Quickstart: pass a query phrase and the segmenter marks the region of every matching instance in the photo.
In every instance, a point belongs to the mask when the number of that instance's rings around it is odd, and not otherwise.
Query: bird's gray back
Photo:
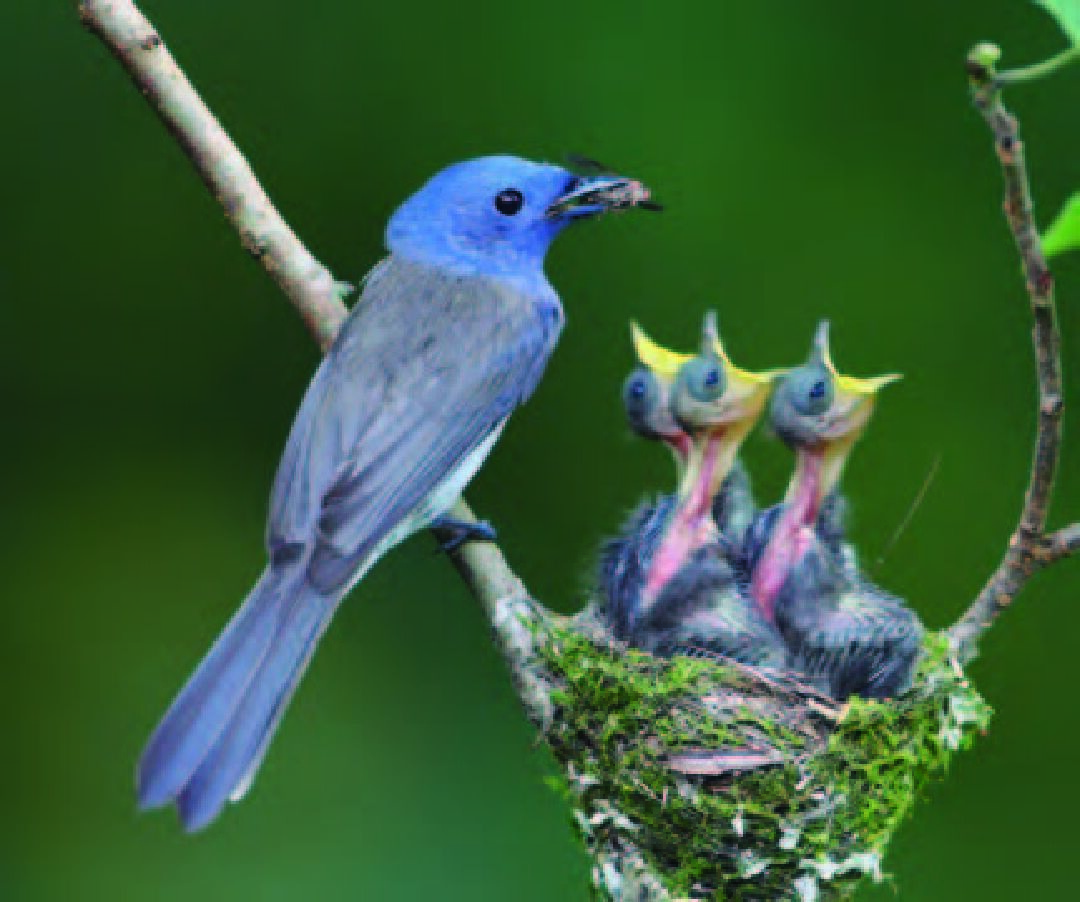
[[[332,589],[351,576],[357,565],[529,396],[538,382],[562,324],[562,312],[554,293],[534,298],[490,277],[458,274],[391,256],[374,269],[335,343],[317,370],[293,426],[272,489],[267,537],[271,557],[307,556],[313,583]]]

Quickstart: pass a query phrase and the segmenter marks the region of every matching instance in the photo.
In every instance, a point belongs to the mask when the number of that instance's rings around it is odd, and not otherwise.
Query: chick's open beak
[[[859,378],[835,374],[836,397],[828,416],[828,422],[823,432],[824,439],[828,442],[841,441],[847,437],[855,438],[865,427],[873,410],[877,393],[881,388],[902,378],[900,374],[891,374],[870,378]]]
[[[728,363],[727,368],[728,387],[721,410],[728,422],[734,424],[744,424],[747,430],[753,427],[762,414],[771,389],[771,384],[774,377],[772,373],[752,373],[735,367]]]
[[[819,451],[821,466],[817,475],[816,500],[819,505],[838,483],[847,458],[857,440],[866,426],[873,411],[877,392],[883,387],[902,378],[898,373],[864,379],[837,375],[835,384],[836,396],[822,432],[823,446]]]
[[[683,394],[674,403],[676,419],[687,431],[737,433],[740,440],[754,425],[761,416],[770,392],[773,373],[752,373],[735,367],[725,360],[726,387],[722,396],[714,402],[708,403],[694,402]]]
[[[605,174],[589,176],[576,176],[570,181],[562,195],[549,205],[546,212],[548,217],[579,217],[590,216],[613,210],[625,209],[635,206],[650,210],[660,210],[661,206],[652,200],[650,190],[639,181],[624,177]]]
[[[732,467],[740,446],[761,416],[770,391],[771,374],[758,374],[738,369],[725,360],[727,386],[722,397],[711,405],[697,404],[690,410],[676,402],[676,418],[691,438],[690,453],[680,492],[683,498],[697,498],[699,504],[715,496]]]

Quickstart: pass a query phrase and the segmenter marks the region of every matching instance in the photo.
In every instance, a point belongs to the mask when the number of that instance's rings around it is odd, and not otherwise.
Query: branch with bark
[[[1080,522],[1047,533],[1047,514],[1052,495],[1060,451],[1063,404],[1060,345],[1052,275],[1046,262],[1034,216],[1028,176],[1017,119],[1002,105],[1001,87],[1010,81],[1009,73],[997,74],[994,65],[998,55],[997,48],[979,44],[968,56],[967,67],[973,104],[990,129],[1004,181],[1004,214],[1019,252],[1033,319],[1033,340],[1038,391],[1038,418],[1030,475],[1018,524],[1011,537],[1002,561],[966,612],[947,632],[958,659],[965,664],[977,657],[979,641],[1034,574],[1080,548]]]

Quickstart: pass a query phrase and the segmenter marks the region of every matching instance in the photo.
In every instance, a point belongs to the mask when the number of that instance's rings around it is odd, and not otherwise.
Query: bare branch
[[[337,283],[328,269],[313,256],[285,222],[254,175],[252,169],[177,64],[154,27],[130,0],[82,0],[77,7],[82,21],[113,53],[185,152],[212,193],[218,199],[248,252],[266,269],[298,312],[323,351],[329,348],[347,315]],[[533,641],[535,628],[548,616],[542,607],[533,601],[496,546],[489,543],[465,543],[454,555],[454,563],[490,618],[495,639],[509,665],[528,717],[539,726],[545,726],[550,714],[550,695]],[[465,503],[460,501],[451,514],[462,521],[475,519]]]
[[[1047,564],[1054,562],[1074,554],[1080,549],[1080,523],[1075,523],[1057,530],[1046,537],[1046,544]]]
[[[1027,174],[1017,120],[1001,103],[1000,84],[992,62],[995,52],[981,45],[968,54],[968,66],[973,104],[990,127],[1004,179],[1004,212],[1020,255],[1034,322],[1033,333],[1039,401],[1037,430],[1030,475],[1020,518],[1001,563],[965,614],[948,632],[961,661],[969,661],[977,655],[977,642],[1035,572],[1068,552],[1054,553],[1055,544],[1045,536],[1046,519],[1058,463],[1063,405],[1059,336],[1054,297],[1054,282],[1045,259],[1034,218]],[[1068,535],[1059,547],[1071,547]]]
[[[153,26],[132,3],[125,0],[85,0],[79,4],[79,13],[84,25],[107,45],[180,145],[239,234],[244,247],[265,268],[300,313],[323,350],[330,346],[347,313],[330,272],[312,256],[278,213],[247,162],[176,63]]]

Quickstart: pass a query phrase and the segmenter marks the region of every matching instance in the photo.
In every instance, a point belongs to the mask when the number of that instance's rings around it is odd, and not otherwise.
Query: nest
[[[553,627],[540,639],[541,653],[554,679],[554,714],[547,738],[567,777],[559,784],[573,807],[575,822],[594,860],[593,880],[600,898],[641,902],[672,899],[825,900],[849,898],[863,879],[882,880],[882,861],[889,842],[928,780],[944,772],[954,753],[967,747],[988,722],[991,710],[965,677],[941,634],[930,635],[913,686],[899,698],[881,702],[855,698],[842,705],[790,677],[720,660],[682,656],[662,659],[615,642],[591,608],[567,624]]]

